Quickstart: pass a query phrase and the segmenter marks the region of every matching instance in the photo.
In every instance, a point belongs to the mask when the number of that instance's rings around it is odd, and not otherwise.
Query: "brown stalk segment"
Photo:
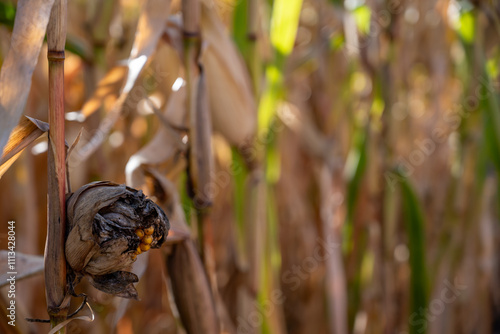
[[[182,0],[182,7],[183,23],[184,61],[187,92],[187,117],[192,116],[192,109],[194,109],[196,98],[195,99],[196,81],[195,79],[198,73],[197,62],[200,46],[200,33],[199,29],[200,23],[200,15],[201,7],[198,0]]]
[[[48,161],[48,226],[45,253],[45,277],[47,305],[52,327],[66,319],[69,306],[69,300],[65,301],[66,291],[66,262],[64,252],[65,226],[65,184],[66,168],[65,164],[64,111],[64,49],[66,37],[66,13],[67,5],[66,0],[57,0],[54,5],[47,30],[49,72],[49,138]],[[58,333],[65,333],[64,328]]]
[[[199,35],[200,19],[201,11],[201,5],[199,0],[182,0],[182,11],[184,26],[184,35],[193,36],[198,37]]]

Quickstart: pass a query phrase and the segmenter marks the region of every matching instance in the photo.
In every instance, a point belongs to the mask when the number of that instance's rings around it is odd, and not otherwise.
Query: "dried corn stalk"
[[[137,299],[137,292],[133,284],[138,281],[138,277],[129,271],[138,254],[153,248],[159,248],[165,240],[170,227],[169,221],[162,209],[145,197],[142,192],[125,186],[106,181],[101,181],[88,184],[80,188],[68,198],[67,205],[68,228],[69,232],[65,245],[66,259],[76,277],[77,282],[84,276],[88,277],[92,285],[102,291],[121,297]]]

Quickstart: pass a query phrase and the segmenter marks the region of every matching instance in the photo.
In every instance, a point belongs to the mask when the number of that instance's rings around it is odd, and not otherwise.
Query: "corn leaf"
[[[0,75],[0,152],[3,152],[4,148],[8,141],[11,132],[17,124],[24,110],[31,85],[31,78],[38,59],[54,0],[20,0],[18,4],[11,42],[11,46],[3,63]]]
[[[401,175],[401,184],[403,208],[403,217],[406,227],[409,245],[409,251],[410,255],[409,259],[411,271],[410,284],[410,290],[411,302],[410,313],[414,313],[418,314],[419,310],[427,308],[427,301],[428,297],[427,290],[426,258],[425,253],[425,242],[424,238],[425,232],[425,222],[420,203],[413,189],[408,180]],[[410,326],[410,333],[419,333],[420,327],[416,326]]]
[[[227,33],[224,25],[218,16],[215,8],[202,4],[201,29],[202,37],[206,45],[201,57],[201,61],[205,69],[210,106],[214,131],[220,133],[233,145],[241,147],[252,142],[256,131],[256,106],[251,87],[249,75],[242,59],[235,45]]]
[[[271,42],[277,52],[285,56],[291,53],[293,48],[298,27],[301,8],[302,6],[302,0],[274,0],[271,22]]]
[[[49,127],[47,123],[25,116],[12,132],[6,145],[4,151],[4,153],[0,159],[0,178],[17,159],[24,149],[43,134],[48,131]]]
[[[15,256],[16,262],[15,261],[16,281],[24,279],[43,272],[44,264],[43,256],[30,255],[16,252]],[[9,252],[5,250],[0,250],[0,268],[8,268]],[[0,288],[10,283],[9,279],[10,275],[8,274],[9,270],[4,270],[0,275]]]

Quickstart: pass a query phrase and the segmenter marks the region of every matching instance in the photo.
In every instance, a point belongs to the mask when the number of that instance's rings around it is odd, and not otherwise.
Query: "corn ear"
[[[212,122],[214,130],[222,134],[230,144],[243,147],[251,144],[256,131],[256,104],[252,92],[249,76],[243,61],[234,44],[218,16],[214,7],[203,3],[202,7],[201,24],[202,39],[205,49],[201,56],[201,61],[206,72],[208,92],[212,117]]]
[[[137,293],[131,283],[139,280],[136,276],[128,271],[139,252],[140,246],[145,242],[135,233],[139,229],[144,230],[152,229],[152,239],[148,245],[152,248],[158,248],[164,243],[170,227],[168,219],[163,211],[150,200],[146,198],[142,192],[125,186],[105,181],[101,181],[88,184],[79,189],[69,197],[67,202],[68,234],[65,244],[66,258],[78,281],[82,276],[87,276],[95,287],[102,291],[126,298],[137,298]]]

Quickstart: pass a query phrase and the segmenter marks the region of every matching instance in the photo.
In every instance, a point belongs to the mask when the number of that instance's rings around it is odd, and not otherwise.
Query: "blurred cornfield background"
[[[497,1],[411,0],[192,0],[75,0],[69,1],[65,70],[66,141],[72,148],[67,160],[72,190],[94,180],[108,180],[141,189],[165,210],[172,224],[166,247],[139,257],[133,270],[141,277],[137,287],[141,301],[117,299],[81,283],[76,292],[86,292],[95,315],[94,322],[72,321],[67,333],[391,333],[500,333],[500,227],[499,223],[500,119],[499,101],[500,5]],[[7,221],[16,220],[16,251],[20,254],[43,256],[47,217],[47,135],[30,145],[0,180],[0,243],[7,249]],[[6,325],[6,287],[1,288],[1,331],[8,333],[48,333],[49,325],[24,322],[23,317],[47,319],[43,275],[36,273],[17,282],[17,327]],[[44,43],[35,68],[24,114],[47,122],[48,99],[46,47]],[[17,1],[0,1],[0,60],[2,64],[9,50]],[[27,19],[38,20],[37,12]]]

